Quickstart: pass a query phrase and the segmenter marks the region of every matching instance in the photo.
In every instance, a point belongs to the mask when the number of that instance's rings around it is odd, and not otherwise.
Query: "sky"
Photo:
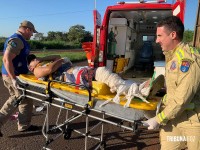
[[[86,31],[93,33],[93,10],[96,5],[96,9],[100,12],[102,20],[107,6],[113,5],[122,0],[96,0],[96,4],[94,0],[36,0],[9,0],[11,1],[5,0],[0,0],[1,4],[3,4],[0,10],[0,37],[7,37],[14,33],[18,28],[20,24],[23,20],[28,20],[32,22],[38,32],[42,33],[46,36],[49,31],[68,32],[70,27],[78,24],[84,26]],[[185,29],[193,30],[196,22],[196,16],[198,0],[186,0],[185,21]],[[168,3],[174,0],[167,0]],[[132,1],[130,0],[123,0],[126,1]],[[136,0],[131,0],[134,1]]]

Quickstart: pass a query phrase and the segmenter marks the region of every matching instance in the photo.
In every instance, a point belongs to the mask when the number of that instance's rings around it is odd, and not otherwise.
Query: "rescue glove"
[[[12,79],[12,82],[15,89],[17,89],[19,86],[16,80],[17,79]]]
[[[148,130],[154,130],[159,129],[160,124],[157,122],[155,117],[151,118],[146,121],[140,121],[144,124],[142,125],[148,127]]]
[[[72,63],[68,57],[61,58],[63,59],[63,64],[68,63],[70,63],[72,66]]]

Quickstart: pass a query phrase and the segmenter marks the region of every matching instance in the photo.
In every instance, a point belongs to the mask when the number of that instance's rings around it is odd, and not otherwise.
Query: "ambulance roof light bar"
[[[117,2],[117,4],[128,4],[141,3],[165,3],[168,1],[166,0],[149,0],[151,1],[143,0],[138,0],[138,2],[127,2],[121,1],[123,2]]]

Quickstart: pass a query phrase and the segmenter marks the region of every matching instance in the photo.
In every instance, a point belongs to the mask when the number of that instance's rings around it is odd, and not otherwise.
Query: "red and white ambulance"
[[[108,6],[105,12],[103,20],[97,10],[93,10],[94,20],[94,35],[93,42],[87,43],[83,43],[83,47],[87,54],[90,65],[95,67],[100,66],[106,66],[114,72],[118,72],[126,70],[132,67],[150,67],[157,61],[163,61],[164,59],[161,48],[158,44],[155,43],[156,37],[156,26],[157,22],[168,16],[174,15],[180,17],[184,23],[184,13],[186,0],[175,0],[171,3],[169,3],[165,0],[140,0],[132,2],[118,2],[118,4],[112,6]]]

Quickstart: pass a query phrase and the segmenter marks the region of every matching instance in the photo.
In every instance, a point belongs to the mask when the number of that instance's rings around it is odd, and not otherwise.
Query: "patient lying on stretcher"
[[[92,68],[87,66],[73,66],[71,62],[67,57],[63,58],[62,58],[58,55],[54,55],[41,58],[36,58],[36,56],[32,54],[27,57],[27,58],[29,70],[39,79],[40,79],[44,80],[47,76],[51,74],[53,79],[56,80],[68,82],[78,84],[82,84],[87,86],[88,87],[92,87],[92,81],[95,80],[104,83],[109,86],[112,93],[116,92],[117,93],[115,97],[105,102],[102,106],[106,104],[110,101],[117,103],[121,102],[120,101],[120,95],[125,95],[125,97],[124,97],[127,101],[124,107],[129,107],[129,106],[131,102],[132,98],[137,97],[144,101],[144,102],[149,103],[146,99],[148,97],[153,94],[157,94],[155,93],[160,89],[161,89],[164,84],[164,79],[162,76],[159,80],[159,87],[157,84],[154,88],[154,91],[150,85],[150,80],[146,81],[141,84],[138,85],[138,84],[131,80],[124,80],[119,76],[115,73],[113,73],[105,67]]]

